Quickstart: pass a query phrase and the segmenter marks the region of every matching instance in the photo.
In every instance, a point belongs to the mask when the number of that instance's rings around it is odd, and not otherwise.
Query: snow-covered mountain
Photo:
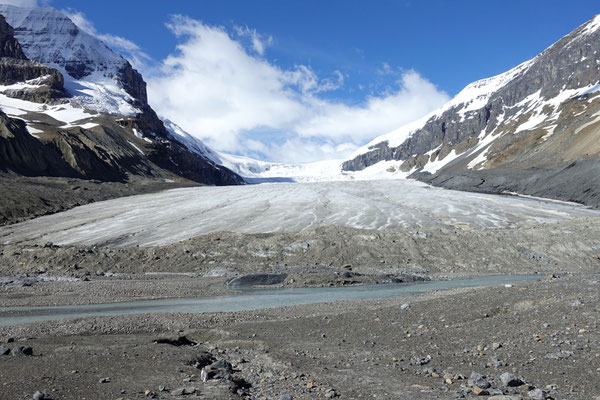
[[[14,29],[14,36],[19,42],[28,58],[52,67],[61,72],[65,78],[65,87],[77,101],[89,109],[104,113],[131,115],[141,112],[140,106],[147,104],[146,85],[141,76],[124,57],[110,49],[101,41],[80,29],[65,15],[59,11],[51,8],[24,8],[0,4],[0,12]]]
[[[239,176],[173,138],[147,102],[146,85],[142,77],[125,58],[109,49],[103,42],[81,30],[64,14],[52,8],[23,8],[0,4],[0,48],[5,50],[0,62],[0,171],[10,171],[27,175],[80,177],[112,181],[126,181],[132,178],[165,181],[185,179],[208,184],[238,184],[243,182]]]
[[[600,198],[600,187],[596,181],[600,152],[600,16],[596,16],[534,58],[500,75],[475,82],[469,85],[444,106],[421,119],[375,139],[357,151],[343,166],[344,171],[358,171],[385,163],[421,180],[447,187],[494,192],[512,191],[590,203],[590,197]],[[559,189],[566,184],[570,189]]]
[[[356,152],[350,160],[344,163],[344,170],[359,170],[385,160],[395,160],[402,171],[423,171],[433,173],[452,166],[471,169],[492,168],[507,164],[512,166],[553,165],[558,161],[567,159],[566,154],[554,153],[556,142],[578,128],[568,123],[578,116],[583,116],[598,106],[600,82],[600,15],[559,41],[538,56],[500,75],[475,82],[469,85],[444,106],[423,118],[386,135],[376,138]],[[578,118],[574,125],[584,125],[584,118]],[[571,156],[584,155],[584,151],[575,151]],[[539,155],[532,158],[531,152],[534,148]],[[557,157],[549,157],[550,152]]]

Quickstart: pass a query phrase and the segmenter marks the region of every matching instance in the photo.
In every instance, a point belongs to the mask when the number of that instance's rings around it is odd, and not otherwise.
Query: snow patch
[[[129,141],[128,142],[129,144],[142,155],[146,155],[145,154],[137,145],[136,146],[133,142]]]
[[[27,130],[31,136],[36,137],[34,138],[40,139],[40,138],[37,134],[43,133],[44,131],[33,127],[28,124],[27,126]]]
[[[143,135],[143,134],[136,129],[134,128],[132,128],[133,133],[136,137],[141,139],[149,143],[152,143],[152,140],[144,136]]]
[[[0,94],[0,107],[8,116],[20,116],[30,112],[43,113],[48,115],[60,122],[68,124],[81,119],[88,118],[93,115],[81,108],[69,102],[63,104],[51,105],[36,103],[9,97],[3,94]]]
[[[443,167],[454,160],[459,156],[453,148],[452,151],[442,159],[437,159],[433,161],[428,162],[422,169],[423,172],[428,172],[434,174]]]
[[[555,129],[558,125],[556,123],[545,128],[547,132],[544,136],[541,137],[542,142],[544,142],[549,139],[548,138],[554,134]]]
[[[123,116],[134,116],[142,111],[131,104],[136,100],[117,84],[114,79],[106,77],[100,72],[95,72],[81,79],[75,79],[69,76],[61,67],[54,65],[65,77],[65,89],[73,96],[73,100],[80,104],[85,108],[96,111],[100,113]]]
[[[574,133],[575,135],[579,134],[582,130],[600,121],[600,112],[597,112],[591,116],[593,119],[587,123],[584,124],[576,129]]]
[[[588,35],[597,31],[600,27],[600,15],[596,15],[593,20],[588,23],[582,31],[579,37],[583,36]]]

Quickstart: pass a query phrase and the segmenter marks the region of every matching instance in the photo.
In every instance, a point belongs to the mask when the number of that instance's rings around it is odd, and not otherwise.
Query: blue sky
[[[536,55],[551,44],[600,12],[600,6],[597,1],[362,1],[343,0],[253,1],[96,1],[50,0],[49,5],[83,17],[97,35],[111,34],[128,40],[140,47],[136,51],[144,57],[134,63],[143,73],[148,82],[151,103],[158,111],[213,146],[230,152],[279,161],[310,161],[323,158],[346,157],[357,147],[375,137],[423,115],[440,105],[470,82],[501,73]],[[206,93],[196,99],[189,93],[178,103],[181,92],[162,90],[170,78],[184,93],[189,80],[198,82],[186,92]],[[196,56],[197,52],[222,49],[227,60]],[[185,74],[178,72],[198,65],[205,66]],[[230,69],[232,76],[221,76],[221,72]]]

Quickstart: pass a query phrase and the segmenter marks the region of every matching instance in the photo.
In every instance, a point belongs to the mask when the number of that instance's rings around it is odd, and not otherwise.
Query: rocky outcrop
[[[121,87],[136,100],[138,101],[141,106],[147,106],[147,98],[146,83],[139,72],[133,68],[129,62],[127,62],[118,70],[116,78]]]
[[[27,176],[35,176],[40,175],[74,177],[80,175],[62,158],[62,154],[53,146],[45,146],[37,139],[30,135],[27,130],[25,122],[7,117],[4,113],[0,112],[0,170],[5,171],[10,171]]]
[[[4,57],[0,59],[0,84],[5,85],[13,85],[18,83],[27,82],[30,86],[24,86],[13,89],[8,89],[3,92],[7,96],[24,100],[42,103],[49,102],[54,99],[63,98],[66,94],[63,87],[64,83],[62,74],[54,69],[38,63],[27,60]]]

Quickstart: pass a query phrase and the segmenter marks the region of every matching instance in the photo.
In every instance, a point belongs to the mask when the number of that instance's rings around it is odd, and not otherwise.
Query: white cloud
[[[342,160],[347,158],[349,154],[353,153],[357,148],[355,144],[347,142],[340,143],[327,139],[319,139],[296,137],[291,137],[282,144],[273,144],[264,151],[261,151],[261,154],[267,155],[269,159],[278,162],[297,163],[301,163],[333,159],[338,159]]]
[[[257,33],[256,29],[251,29],[247,27],[236,26],[234,29],[238,36],[242,38],[246,38],[250,39],[253,50],[261,56],[263,56],[265,52],[267,47],[273,44],[273,37],[264,35]]]
[[[323,93],[342,89],[346,78],[340,70],[334,70],[329,77],[319,77],[310,66],[299,65],[284,70],[263,57],[275,39],[247,27],[235,26],[231,33],[224,28],[211,26],[184,16],[173,16],[167,26],[181,41],[174,52],[155,69],[154,62],[137,44],[120,36],[99,33],[93,24],[83,13],[70,9],[64,11],[77,26],[124,54],[136,68],[141,69],[147,82],[150,103],[158,113],[176,122],[191,134],[205,141],[215,149],[282,162],[305,162],[334,158],[341,159],[347,157],[357,148],[378,135],[386,133],[422,116],[446,102],[449,97],[414,71],[402,71],[384,63],[378,73],[382,75],[399,76],[398,81],[383,94],[369,96],[361,104],[352,106],[321,98]]]
[[[426,114],[446,102],[449,97],[414,71],[404,71],[395,85],[383,94],[370,96],[361,104],[352,106],[322,98],[321,93],[338,89],[344,85],[345,76],[339,71],[333,71],[331,78],[321,78],[308,66],[298,65],[291,69],[283,69],[269,62],[264,56],[266,49],[274,40],[246,27],[236,27],[232,35],[223,27],[213,27],[183,16],[174,16],[167,26],[181,41],[175,52],[163,61],[159,71],[147,76],[150,103],[159,113],[176,122],[190,133],[204,140],[210,145],[220,150],[249,155],[258,153],[274,161],[311,161],[327,158],[345,158],[358,147],[374,137],[391,131]],[[384,65],[384,70],[391,71],[392,67]]]
[[[310,118],[300,122],[295,126],[295,130],[299,135],[316,137],[320,136],[337,139],[364,141],[393,130],[424,115],[448,101],[448,97],[445,93],[441,92],[431,83],[422,77],[416,72],[411,70],[404,73],[397,83],[397,89],[380,96],[370,96],[361,106],[348,106],[342,103],[335,103],[314,99],[312,101],[312,109],[314,113]]]
[[[122,37],[110,34],[103,34],[98,32],[92,22],[86,17],[84,13],[72,9],[62,10],[62,12],[66,15],[82,30],[101,40],[107,45],[117,51],[124,54],[129,60],[133,66],[139,69],[145,68],[147,63],[151,61],[151,57],[143,51],[141,49],[136,43]]]

